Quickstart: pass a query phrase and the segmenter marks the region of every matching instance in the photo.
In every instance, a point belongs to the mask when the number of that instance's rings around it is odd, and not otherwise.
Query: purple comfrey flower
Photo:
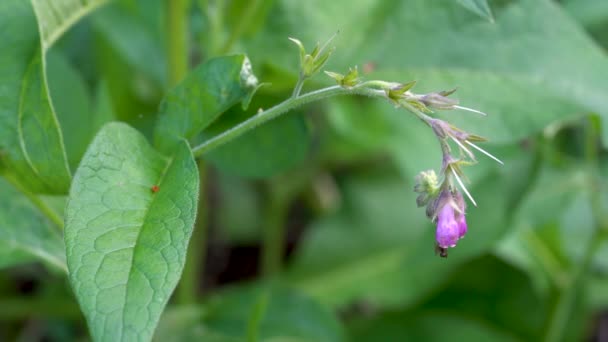
[[[461,234],[461,226],[455,216],[455,210],[451,203],[446,203],[440,210],[437,219],[436,239],[438,246],[442,248],[455,247],[458,240]]]
[[[467,225],[464,211],[465,209],[465,203],[460,192],[445,192],[443,198],[444,198],[443,205],[439,208],[437,216],[436,240],[438,248],[442,251],[442,256],[447,256],[446,248],[455,247],[458,240],[464,237],[467,232]]]
[[[463,238],[466,235],[467,231],[467,225],[464,213],[456,213],[455,215],[459,230],[459,239]]]

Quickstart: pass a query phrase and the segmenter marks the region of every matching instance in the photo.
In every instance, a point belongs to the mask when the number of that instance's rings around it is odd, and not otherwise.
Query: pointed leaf
[[[111,123],[104,126],[87,151],[76,173],[66,211],[65,240],[70,281],[82,309],[87,319],[92,336],[97,341],[145,341],[151,338],[161,313],[178,281],[184,265],[186,252],[195,217],[198,198],[198,171],[188,145],[183,141],[176,144],[174,157],[166,159],[153,150],[139,132],[125,124]],[[150,189],[155,185],[160,188],[156,193]]]
[[[212,59],[201,65],[189,74],[184,81],[168,92],[161,105],[158,123],[155,132],[155,143],[162,152],[169,153],[175,144],[183,138],[189,139],[193,137],[210,124],[226,110],[247,97],[248,93],[254,90],[257,84],[257,80],[251,70],[251,65],[247,57],[243,55],[220,57]]]

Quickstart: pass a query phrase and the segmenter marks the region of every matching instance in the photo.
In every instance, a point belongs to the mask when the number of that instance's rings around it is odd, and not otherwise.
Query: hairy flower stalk
[[[443,155],[441,173],[441,183],[437,183],[435,173],[431,171],[422,172],[417,178],[417,183],[414,190],[420,194],[417,201],[418,206],[426,205],[427,216],[436,224],[436,250],[441,257],[447,257],[447,249],[456,246],[458,240],[464,237],[468,229],[465,214],[466,205],[460,190],[466,195],[474,206],[478,206],[462,180],[466,179],[461,169],[462,166],[472,165],[477,162],[474,151],[480,152],[499,163],[504,164],[499,159],[475,144],[475,142],[486,141],[481,137],[464,131],[443,120],[419,114],[419,118],[429,125],[439,141]],[[432,109],[444,110],[461,109],[486,115],[482,112],[464,107],[458,106],[458,101],[446,97],[455,91],[449,91],[420,95],[412,95],[406,101],[414,107],[414,111],[432,112]],[[458,154],[453,154],[450,141],[456,145]],[[436,179],[434,187],[427,186],[432,179]]]

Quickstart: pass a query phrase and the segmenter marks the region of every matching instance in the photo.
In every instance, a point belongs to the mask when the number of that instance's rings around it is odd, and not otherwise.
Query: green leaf
[[[53,104],[62,130],[68,160],[71,170],[75,170],[88,145],[93,138],[95,133],[92,126],[93,116],[91,101],[85,82],[77,71],[69,63],[63,55],[52,50],[47,54],[47,74],[49,91],[53,100]]]
[[[38,20],[38,24],[40,28],[42,47],[44,52],[66,31],[76,22],[98,7],[106,3],[109,0],[90,0],[86,1],[78,0],[56,0],[52,1],[40,0],[31,0],[34,9]]]
[[[51,103],[46,85],[44,59],[33,9],[28,1],[8,0],[0,3],[0,29],[3,34],[0,44],[0,50],[4,51],[0,60],[0,73],[2,80],[0,87],[0,150],[2,150],[2,161],[14,178],[30,191],[50,193],[66,193],[70,183],[70,175],[60,130]]]
[[[65,238],[70,282],[87,319],[92,336],[97,341],[150,340],[161,313],[178,281],[184,265],[186,252],[195,217],[198,199],[198,171],[190,150],[185,142],[177,144],[173,158],[166,159],[153,150],[139,132],[124,124],[110,122],[100,131],[86,153],[76,173],[66,209]],[[158,193],[150,190],[155,184],[159,187]]]
[[[246,56],[242,55],[220,57],[209,60],[195,69],[179,84],[168,92],[161,104],[159,117],[155,132],[155,144],[162,152],[169,153],[177,142],[183,138],[190,139],[199,133],[232,106],[246,98],[249,92],[253,90],[257,84],[257,80],[251,71],[251,66]]]
[[[63,271],[67,271],[63,242],[59,232],[22,193],[12,186],[4,179],[0,178],[0,217],[0,239],[0,268],[7,267],[28,262],[41,261]]]
[[[458,0],[458,3],[467,9],[483,18],[487,19],[491,22],[494,22],[494,18],[491,11],[490,7],[487,2],[487,0]]]

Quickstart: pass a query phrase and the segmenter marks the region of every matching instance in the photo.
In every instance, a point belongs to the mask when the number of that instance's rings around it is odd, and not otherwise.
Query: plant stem
[[[583,257],[572,272],[572,278],[568,285],[562,289],[557,302],[550,316],[549,323],[544,341],[555,342],[563,340],[563,334],[584,281],[595,256],[605,237],[603,230],[601,216],[602,218],[601,200],[599,190],[599,183],[601,180],[598,175],[598,150],[597,146],[599,137],[599,123],[596,117],[590,116],[587,123],[585,138],[585,157],[588,170],[589,185],[588,183],[589,198],[596,223],[596,226],[590,239]]]
[[[316,101],[330,97],[341,95],[352,95],[354,94],[386,98],[385,92],[381,90],[368,88],[371,83],[366,82],[351,88],[344,88],[340,86],[332,86],[307,93],[296,98],[290,98],[282,102],[267,110],[260,112],[243,122],[230,129],[229,129],[218,135],[193,148],[193,152],[194,156],[199,157],[209,151],[224,144],[250,130],[293,109],[310,102]]]
[[[290,203],[287,193],[276,183],[272,182],[268,187],[263,232],[262,269],[264,276],[271,277],[275,275],[280,271],[281,267],[284,250],[285,230],[285,221],[287,216]]]
[[[187,72],[188,68],[188,28],[187,13],[189,0],[166,0],[167,39],[166,46],[167,44],[168,74],[169,86],[173,86],[183,79]]]
[[[207,211],[208,205],[206,200],[207,178],[206,169],[203,160],[198,160],[199,174],[199,202],[196,221],[191,239],[189,245],[184,268],[176,293],[176,299],[179,304],[191,304],[197,301],[199,287],[203,279],[205,262],[207,247],[208,221]]]
[[[293,92],[292,94],[292,98],[296,98],[300,95],[305,79],[302,74],[301,72],[299,76],[299,77]]]

